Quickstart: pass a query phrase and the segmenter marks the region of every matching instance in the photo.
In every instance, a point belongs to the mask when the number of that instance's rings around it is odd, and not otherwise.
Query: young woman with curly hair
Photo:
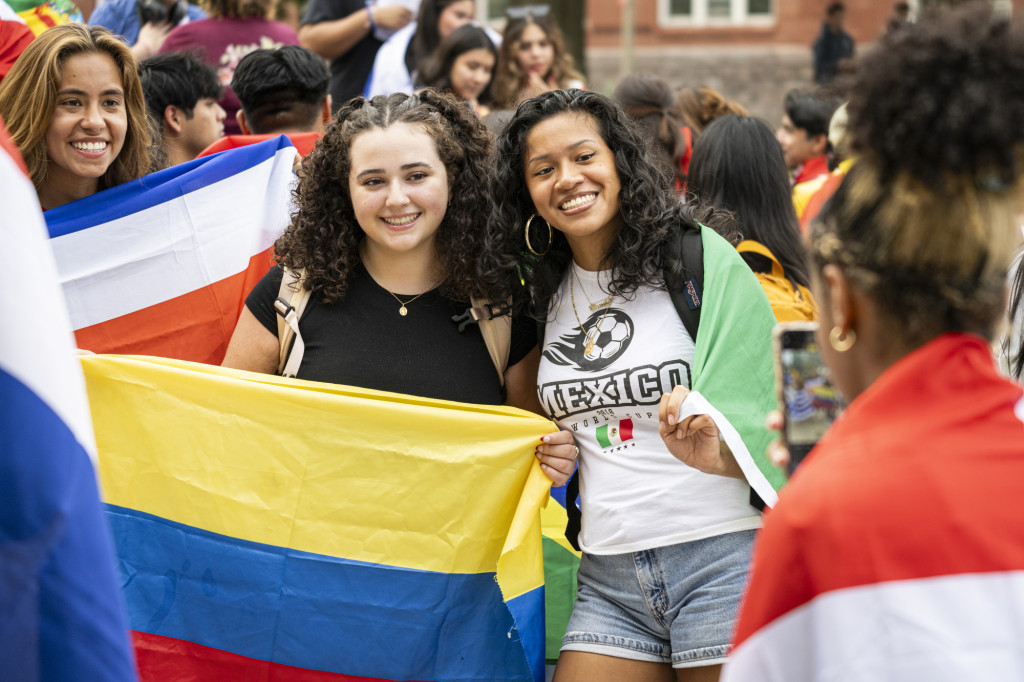
[[[306,163],[296,194],[298,210],[274,249],[278,263],[250,293],[224,359],[225,366],[266,373],[277,372],[279,348],[275,307],[282,279],[282,266],[304,273],[311,298],[298,324],[306,349],[297,377],[434,398],[484,404],[508,404],[537,410],[534,383],[538,354],[533,323],[513,322],[511,348],[503,388],[477,324],[460,329],[452,318],[468,309],[470,298],[483,292],[473,269],[489,207],[484,190],[491,160],[491,140],[474,114],[452,96],[424,90],[416,94],[352,100],[338,111]],[[552,434],[540,451],[543,468],[557,483],[564,483],[574,465],[575,450],[568,435]]]
[[[572,56],[566,51],[563,38],[557,24],[552,21],[550,14],[534,14],[528,11],[523,14],[513,16],[507,21],[499,54],[498,65],[494,86],[497,106],[504,109],[513,109],[524,100],[555,89],[580,88],[584,86],[582,75],[574,69]]]
[[[125,44],[105,29],[77,24],[66,24],[46,30],[29,45],[0,84],[0,113],[26,164],[44,210],[51,209],[144,175],[148,168],[150,139],[144,99],[135,58]]]
[[[755,277],[731,245],[696,219],[710,217],[678,202],[664,173],[650,161],[644,142],[626,115],[604,96],[576,89],[547,92],[521,105],[498,142],[498,171],[492,184],[495,210],[488,224],[482,270],[497,289],[513,297],[515,310],[530,312],[545,323],[538,383],[542,406],[551,418],[573,433],[580,450],[581,550],[578,597],[564,639],[554,680],[715,680],[726,651],[760,514],[751,504],[751,485],[768,504],[775,496],[761,466],[749,455],[768,445],[762,417],[774,403],[770,355],[771,308]],[[670,293],[689,291],[703,310],[696,340],[689,334]],[[705,284],[701,294],[686,264],[688,249],[700,249]],[[700,415],[679,418],[679,403],[690,387]],[[719,441],[719,427],[739,438]],[[713,419],[702,400],[718,409]]]
[[[1024,652],[1024,531],[1019,506],[1024,485],[1024,389],[996,371],[989,343],[1003,313],[1007,271],[1021,238],[1019,219],[1024,191],[1024,27],[994,13],[986,2],[933,14],[886,34],[855,68],[849,87],[848,130],[856,162],[811,229],[811,275],[820,311],[818,341],[825,362],[849,405],[802,463],[766,522],[758,543],[726,680],[777,682],[795,680],[1003,680],[1019,678]]]

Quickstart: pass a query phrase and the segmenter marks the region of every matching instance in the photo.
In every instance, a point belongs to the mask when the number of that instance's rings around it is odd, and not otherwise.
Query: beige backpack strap
[[[500,380],[502,386],[504,386],[504,376],[507,366],[510,352],[512,323],[511,316],[502,312],[498,307],[491,304],[489,300],[472,297],[471,302],[472,306],[467,312],[477,323]]]
[[[749,252],[756,253],[769,259],[772,263],[772,275],[781,278],[786,279],[784,271],[781,265],[769,249],[759,242],[752,240],[744,240],[736,248],[739,253]]]
[[[310,297],[311,293],[305,286],[305,270],[297,271],[284,267],[279,295],[274,304],[278,317],[279,358],[278,375],[294,378],[301,363],[304,353],[304,345],[298,324]]]

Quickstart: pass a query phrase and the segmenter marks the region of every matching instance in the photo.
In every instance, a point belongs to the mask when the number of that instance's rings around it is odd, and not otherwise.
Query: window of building
[[[772,0],[658,0],[658,16],[660,24],[668,26],[717,26],[740,25],[761,25],[770,24],[774,21]]]

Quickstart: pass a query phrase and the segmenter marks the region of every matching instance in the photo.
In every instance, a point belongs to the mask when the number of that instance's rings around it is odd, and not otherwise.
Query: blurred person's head
[[[162,128],[162,149],[169,165],[176,165],[193,159],[208,146],[224,135],[225,112],[218,102],[222,89],[215,72],[195,55],[179,52],[169,52],[147,58],[140,63],[139,72],[149,114]]]
[[[495,81],[495,97],[501,107],[514,108],[522,85],[531,73],[539,75],[542,79],[557,88],[568,88],[571,80],[582,80],[581,75],[574,69],[572,56],[567,52],[562,34],[546,5],[521,8],[509,8],[506,13],[508,17],[499,54],[497,75]]]
[[[328,92],[330,77],[329,71],[323,59],[308,49],[298,46],[284,46],[276,48],[255,50],[243,57],[234,71],[231,86],[241,105],[235,117],[243,134],[260,134],[321,131],[331,114],[331,98]]]
[[[865,389],[881,371],[906,354],[945,332],[967,332],[989,338],[1003,313],[1007,269],[1021,238],[1018,222],[1024,187],[1024,30],[982,5],[941,12],[883,36],[876,48],[862,58],[852,79],[848,109],[851,152],[858,158],[843,183],[811,227],[812,276],[821,313],[820,346],[841,391],[850,399]]]
[[[410,74],[415,74],[422,68],[444,39],[458,28],[475,20],[475,0],[422,0],[417,14],[415,31],[406,54],[406,65]]]
[[[780,126],[776,132],[777,139],[782,148],[787,167],[792,171],[813,158],[826,155],[830,150],[828,138],[828,128],[832,115],[839,104],[837,100],[814,91],[795,89],[786,94],[784,105],[785,112]]]
[[[787,275],[802,285],[809,286],[806,255],[791,195],[788,172],[779,146],[769,125],[759,118],[728,115],[714,120],[705,130],[695,145],[688,175],[688,192],[699,200],[710,204],[716,209],[732,212],[743,237],[763,244],[776,256]]]
[[[681,167],[681,161],[689,148],[681,130],[682,124],[675,116],[676,100],[672,88],[663,80],[650,74],[633,74],[624,78],[617,84],[612,97],[628,116],[637,122],[649,143],[652,157],[680,184],[686,180]]]
[[[148,171],[150,140],[144,100],[135,58],[125,44],[102,27],[66,24],[48,29],[31,42],[0,84],[0,113],[25,162],[44,209],[49,209],[141,176]]]
[[[676,110],[680,121],[691,129],[695,139],[699,136],[705,127],[712,121],[719,117],[732,114],[743,116],[749,116],[748,110],[738,103],[728,100],[719,92],[709,87],[690,88],[686,87],[676,91]]]
[[[842,30],[843,22],[845,18],[845,5],[841,2],[832,2],[826,10],[826,21],[830,28],[834,32],[838,32]]]
[[[498,51],[484,29],[473,25],[466,25],[457,29],[444,39],[432,57],[419,74],[419,82],[424,86],[450,92],[461,99],[486,105],[492,100],[492,84]]]

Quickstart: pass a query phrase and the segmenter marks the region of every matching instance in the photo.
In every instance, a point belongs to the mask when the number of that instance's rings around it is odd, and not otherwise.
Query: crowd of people
[[[582,518],[568,539],[582,551],[577,599],[554,675],[556,680],[718,680],[728,680],[1011,679],[1024,668],[1023,529],[1012,506],[1024,488],[1024,391],[1021,387],[1024,268],[1009,278],[1024,220],[1024,30],[982,5],[950,10],[895,27],[861,55],[835,90],[792,90],[778,130],[708,87],[674,88],[652,75],[628,76],[610,97],[587,91],[546,8],[512,9],[503,34],[475,25],[472,0],[422,0],[414,17],[407,7],[338,0],[311,0],[299,33],[268,19],[268,0],[208,0],[204,19],[179,0],[148,24],[109,0],[91,23],[57,26],[30,42],[0,84],[0,112],[46,211],[164,168],[282,133],[295,140],[297,178],[291,222],[273,246],[276,264],[249,294],[222,363],[227,367],[471,403],[510,405],[541,414],[559,425],[535,449],[544,473],[579,497]],[[821,352],[849,406],[779,494],[784,474],[761,465],[773,436],[764,421],[777,404],[770,337],[777,321],[817,320]],[[853,639],[827,662],[824,629],[889,617],[916,623],[918,603],[952,575],[999,577],[933,593],[953,606],[928,612],[945,636],[901,632],[893,622],[882,637]],[[890,599],[890,591],[843,602],[844,591],[903,580],[921,582],[919,601]],[[1010,634],[949,636],[985,619],[1017,624]],[[999,374],[992,355],[1009,303],[1014,322],[1001,352],[1012,378]],[[478,324],[453,324],[468,309]]]

